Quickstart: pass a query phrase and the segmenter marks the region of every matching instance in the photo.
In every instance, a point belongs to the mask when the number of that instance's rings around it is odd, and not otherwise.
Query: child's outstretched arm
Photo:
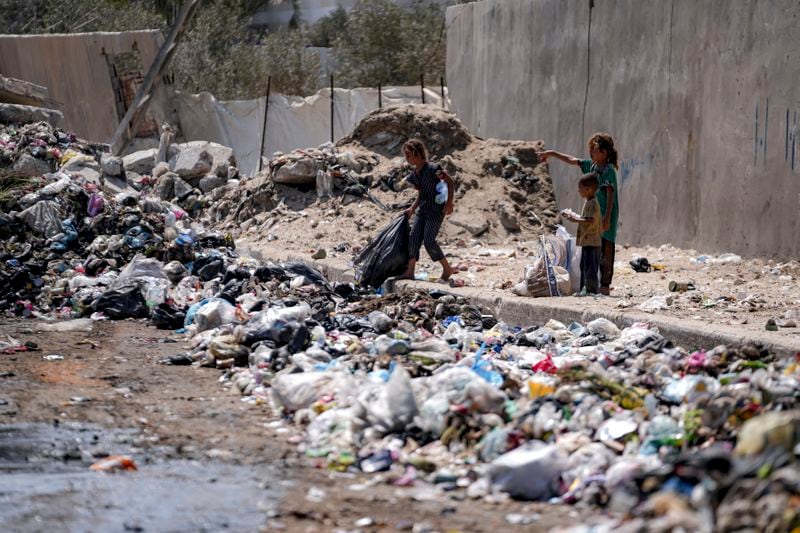
[[[552,150],[548,150],[539,153],[540,156],[543,162],[546,162],[551,156],[566,163],[577,166],[580,165],[580,159],[570,155],[565,154]]]

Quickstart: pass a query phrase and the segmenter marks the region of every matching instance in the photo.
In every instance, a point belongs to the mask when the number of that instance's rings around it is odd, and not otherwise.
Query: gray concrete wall
[[[159,30],[141,30],[118,33],[95,33],[16,35],[0,35],[0,73],[48,87],[51,106],[63,112],[64,120],[60,127],[76,132],[80,137],[93,141],[108,142],[120,119],[116,105],[119,95],[115,94],[107,59],[134,51],[138,54],[142,78],[146,74],[164,39]],[[158,127],[163,120],[172,119],[171,101],[172,91],[159,82],[154,91],[146,118]]]
[[[621,154],[620,243],[645,244],[671,243],[707,253],[723,252],[796,258],[800,253],[800,148],[797,137],[800,118],[800,3],[795,0],[593,0],[555,0],[484,0],[447,9],[447,78],[454,111],[476,135],[509,139],[543,139],[548,147],[587,158],[586,139],[595,131],[607,131],[613,135]],[[579,208],[575,168],[555,161],[550,166],[558,200],[562,207]]]

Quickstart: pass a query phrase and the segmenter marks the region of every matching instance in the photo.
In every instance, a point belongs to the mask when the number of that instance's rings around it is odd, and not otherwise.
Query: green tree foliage
[[[360,0],[349,14],[344,28],[333,41],[334,54],[337,61],[338,85],[349,86],[374,86],[378,84],[416,84],[421,74],[430,80],[438,80],[444,73],[445,50],[444,15],[441,8],[436,4],[416,3],[409,9],[401,8],[391,0]]]
[[[267,76],[272,76],[272,90],[280,93],[309,95],[321,86],[319,54],[311,47],[330,47],[335,63],[336,86],[347,87],[418,83],[421,73],[433,84],[444,72],[445,44],[444,12],[440,6],[420,1],[404,9],[391,0],[361,0],[349,13],[340,7],[313,25],[303,24],[298,0],[203,0],[173,60],[172,68],[178,89],[188,92],[208,91],[222,99],[254,98],[265,94]],[[0,31],[7,33],[63,33],[144,29],[167,29],[184,0],[0,0]],[[269,33],[250,27],[251,16],[258,10],[289,1],[294,8],[293,22],[288,29]]]
[[[0,0],[0,32],[11,34],[60,33],[92,32],[97,31],[122,31],[138,29],[160,28],[164,26],[164,20],[155,9],[153,0],[134,0],[123,2],[100,0]]]
[[[255,35],[248,29],[244,12],[230,9],[221,3],[199,13],[173,61],[172,69],[176,76],[176,86],[186,92],[208,91],[221,99],[244,99],[262,96],[266,93],[267,76],[272,75],[272,91],[291,94],[309,94],[315,91],[319,65],[317,57],[306,50],[307,34],[304,29],[282,31],[262,36]]]

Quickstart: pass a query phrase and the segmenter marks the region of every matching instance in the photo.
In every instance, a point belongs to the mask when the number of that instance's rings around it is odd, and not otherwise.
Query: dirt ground
[[[0,466],[4,474],[15,473],[6,462],[10,448],[7,428],[28,423],[42,423],[54,428],[77,424],[95,425],[111,430],[136,431],[130,454],[140,466],[140,472],[92,473],[97,476],[135,476],[165,460],[210,474],[200,482],[198,495],[214,487],[237,486],[218,465],[243,465],[260,476],[266,502],[233,497],[210,504],[221,507],[214,512],[232,517],[243,513],[261,513],[261,530],[314,531],[396,531],[485,531],[544,530],[577,522],[586,511],[547,504],[466,499],[463,492],[442,493],[425,486],[398,488],[387,484],[377,475],[329,472],[296,452],[291,433],[269,423],[276,419],[268,406],[243,403],[239,394],[220,383],[220,372],[212,369],[161,365],[159,359],[182,351],[182,337],[136,321],[97,323],[91,333],[36,333],[33,321],[0,321],[2,335],[39,345],[35,351],[0,354]],[[53,530],[82,531],[87,526],[72,522],[70,508],[58,513],[59,506],[70,506],[72,489],[46,501],[24,500],[28,522],[10,522],[3,504],[14,491],[0,488],[0,528],[9,531]],[[170,522],[171,513],[166,502],[155,530],[193,531],[197,528]],[[82,516],[112,512],[88,496],[80,500]],[[138,525],[110,523],[108,530],[146,530]],[[245,531],[233,521],[207,530]],[[39,469],[32,478],[48,484],[47,468]],[[63,456],[58,462],[75,462],[89,472],[79,457]],[[178,475],[170,471],[158,478],[164,483]],[[62,355],[64,360],[45,360],[46,355]],[[101,455],[120,451],[108,447]],[[122,498],[142,498],[134,492]]]

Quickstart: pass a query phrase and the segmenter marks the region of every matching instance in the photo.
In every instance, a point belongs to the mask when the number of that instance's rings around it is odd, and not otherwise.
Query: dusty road
[[[411,531],[485,531],[542,530],[579,521],[578,509],[508,501],[469,500],[459,491],[445,493],[426,487],[395,488],[378,475],[330,472],[295,452],[292,433],[269,424],[276,419],[268,406],[243,403],[239,395],[219,383],[219,370],[161,365],[159,359],[182,351],[182,337],[135,321],[97,323],[91,333],[42,333],[34,330],[35,321],[0,321],[0,333],[37,345],[36,350],[0,354],[0,531],[242,531],[275,530],[300,531]],[[139,471],[93,472],[88,465],[109,454],[128,454],[136,463]],[[47,360],[49,355],[62,355],[64,360]]]

